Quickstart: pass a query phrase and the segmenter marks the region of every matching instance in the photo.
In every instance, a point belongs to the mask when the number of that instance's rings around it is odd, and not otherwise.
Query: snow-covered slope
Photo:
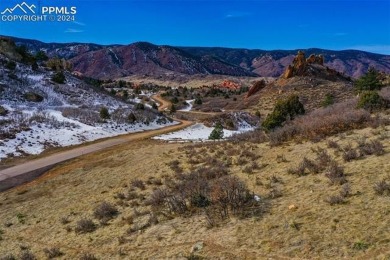
[[[65,146],[77,144],[87,141],[133,132],[159,128],[175,123],[149,108],[137,110],[133,104],[121,101],[107,94],[102,90],[95,88],[65,72],[66,84],[56,84],[50,80],[54,72],[40,68],[36,71],[32,70],[30,66],[22,63],[16,63],[15,70],[5,65],[9,63],[8,57],[0,55],[0,111],[4,110],[0,115],[0,159],[28,154],[37,154],[52,146]],[[108,108],[110,119],[101,119],[99,112],[102,107]]]

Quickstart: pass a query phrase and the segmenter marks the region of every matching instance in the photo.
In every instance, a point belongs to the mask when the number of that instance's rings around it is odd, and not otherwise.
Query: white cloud
[[[75,21],[72,22],[75,24],[81,26],[86,26],[86,24],[81,22]]]
[[[85,31],[76,29],[71,28],[66,29],[64,32],[67,33],[81,33]]]

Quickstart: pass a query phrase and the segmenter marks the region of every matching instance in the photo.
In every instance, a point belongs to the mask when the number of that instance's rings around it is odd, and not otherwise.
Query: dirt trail
[[[179,122],[179,124],[155,130],[151,130],[138,133],[134,133],[111,138],[100,142],[96,142],[88,145],[88,144],[72,149],[55,153],[42,158],[24,162],[20,164],[0,171],[0,192],[27,182],[31,181],[59,163],[87,154],[103,150],[110,147],[128,142],[136,141],[153,137],[154,136],[173,132],[187,127],[193,124],[195,122],[178,119],[174,119]],[[163,112],[171,106],[171,102],[163,99],[160,93],[151,97],[160,104],[159,111]]]
[[[0,171],[0,192],[7,189],[11,188],[30,181],[40,175],[51,167],[57,164],[80,156],[98,151],[117,145],[128,142],[136,141],[153,137],[154,136],[164,134],[182,129],[193,124],[193,121],[175,120],[181,122],[176,125],[164,127],[164,128],[136,133],[129,134],[111,138],[107,140],[76,148],[61,152],[39,159],[29,161]],[[42,170],[44,172],[37,173]]]
[[[160,104],[158,108],[159,111],[162,112],[166,110],[171,106],[171,102],[170,102],[166,100],[161,97],[161,94],[157,94],[157,95],[152,96],[152,100],[153,99],[156,101]]]

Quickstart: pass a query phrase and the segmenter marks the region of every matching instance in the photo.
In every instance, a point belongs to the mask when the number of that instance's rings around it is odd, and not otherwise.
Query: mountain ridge
[[[56,56],[70,60],[74,65],[74,69],[90,77],[107,78],[116,78],[138,74],[144,76],[157,76],[175,73],[187,75],[202,74],[217,74],[235,76],[254,76],[279,77],[292,61],[296,53],[300,50],[308,55],[315,54],[320,54],[324,56],[326,66],[354,78],[358,78],[366,72],[370,66],[390,74],[390,55],[380,54],[357,50],[329,50],[317,48],[285,50],[270,50],[217,47],[190,47],[163,45],[157,45],[147,42],[137,42],[126,45],[115,44],[109,45],[102,45],[91,43],[45,43],[41,41],[4,36],[12,39],[18,44],[22,44],[35,51],[42,50],[46,51],[49,56]],[[139,56],[147,57],[143,63],[133,64],[128,62],[125,67],[117,63],[119,60],[128,61],[136,50]],[[114,58],[113,53],[119,53],[118,59]]]

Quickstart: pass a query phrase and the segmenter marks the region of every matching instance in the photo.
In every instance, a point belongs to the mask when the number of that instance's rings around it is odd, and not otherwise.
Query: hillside
[[[45,43],[33,40],[14,38],[18,44],[24,44],[34,51],[45,50],[49,55],[63,57],[71,60],[75,65],[75,69],[88,76],[92,76],[95,72],[99,71],[97,76],[101,78],[113,78],[133,75],[164,76],[171,74],[193,75],[198,74],[218,74],[238,76],[249,76],[278,77],[292,61],[298,50],[273,50],[269,51],[227,48],[184,47],[159,46],[148,43],[136,43],[124,46],[116,45],[105,46],[94,44],[70,43],[65,44],[51,43]],[[307,55],[314,54],[320,54],[324,57],[325,65],[353,78],[357,78],[364,74],[370,66],[390,74],[390,56],[355,50],[347,50],[337,51],[318,49],[302,49]]]
[[[149,129],[160,128],[172,122],[156,111],[148,108],[142,109],[137,109],[135,104],[108,94],[104,89],[92,86],[66,72],[51,71],[35,62],[29,64],[33,57],[26,52],[19,53],[12,41],[0,37],[0,156],[0,160],[34,154],[38,154],[51,147],[58,147],[78,144],[102,138]],[[100,112],[103,108],[107,110],[106,116]]]
[[[207,121],[210,126],[219,121],[225,130],[243,127],[250,130],[231,136],[221,140],[205,142],[212,128],[200,139],[196,131],[206,129],[200,122],[180,131],[149,139],[127,142],[59,164],[32,182],[1,193],[0,200],[0,259],[136,259],[389,259],[390,223],[388,216],[388,200],[390,193],[390,119],[390,87],[385,75],[372,73],[377,78],[367,77],[376,90],[358,95],[350,78],[327,66],[321,54],[307,55],[299,50],[278,79],[258,82],[256,90],[245,91],[234,82],[225,82],[223,87],[184,88],[154,87],[159,90],[157,101],[174,113],[171,104],[177,105],[176,116],[193,116],[194,120]],[[55,145],[49,140],[40,142],[51,133],[67,137],[60,130],[77,133],[71,137],[80,142],[90,134],[106,131],[111,134],[126,131],[133,127],[157,127],[171,122],[154,110],[120,100],[115,96],[89,85],[65,71],[65,83],[53,83],[54,72],[39,66],[33,70],[31,64],[20,62],[14,46],[3,40],[0,45],[0,128],[3,134],[10,134],[9,126],[19,126],[14,135],[1,142],[0,151],[8,147],[6,143],[18,142],[14,154],[41,145]],[[149,53],[145,58],[150,63],[153,57],[163,57],[165,48],[146,44],[135,44],[133,53]],[[111,48],[111,57],[106,48],[82,54],[109,56],[123,66],[126,61],[120,59],[129,46]],[[105,82],[113,93],[135,90],[140,94],[150,86],[133,88],[129,82]],[[270,118],[276,121],[282,117],[283,121],[274,128],[267,128],[262,124]],[[111,117],[101,118],[101,106],[106,106]],[[143,101],[138,94],[130,92],[131,100]],[[164,71],[169,62],[153,68]],[[142,99],[149,100],[148,93],[143,93]],[[251,115],[241,110],[257,111]]]

